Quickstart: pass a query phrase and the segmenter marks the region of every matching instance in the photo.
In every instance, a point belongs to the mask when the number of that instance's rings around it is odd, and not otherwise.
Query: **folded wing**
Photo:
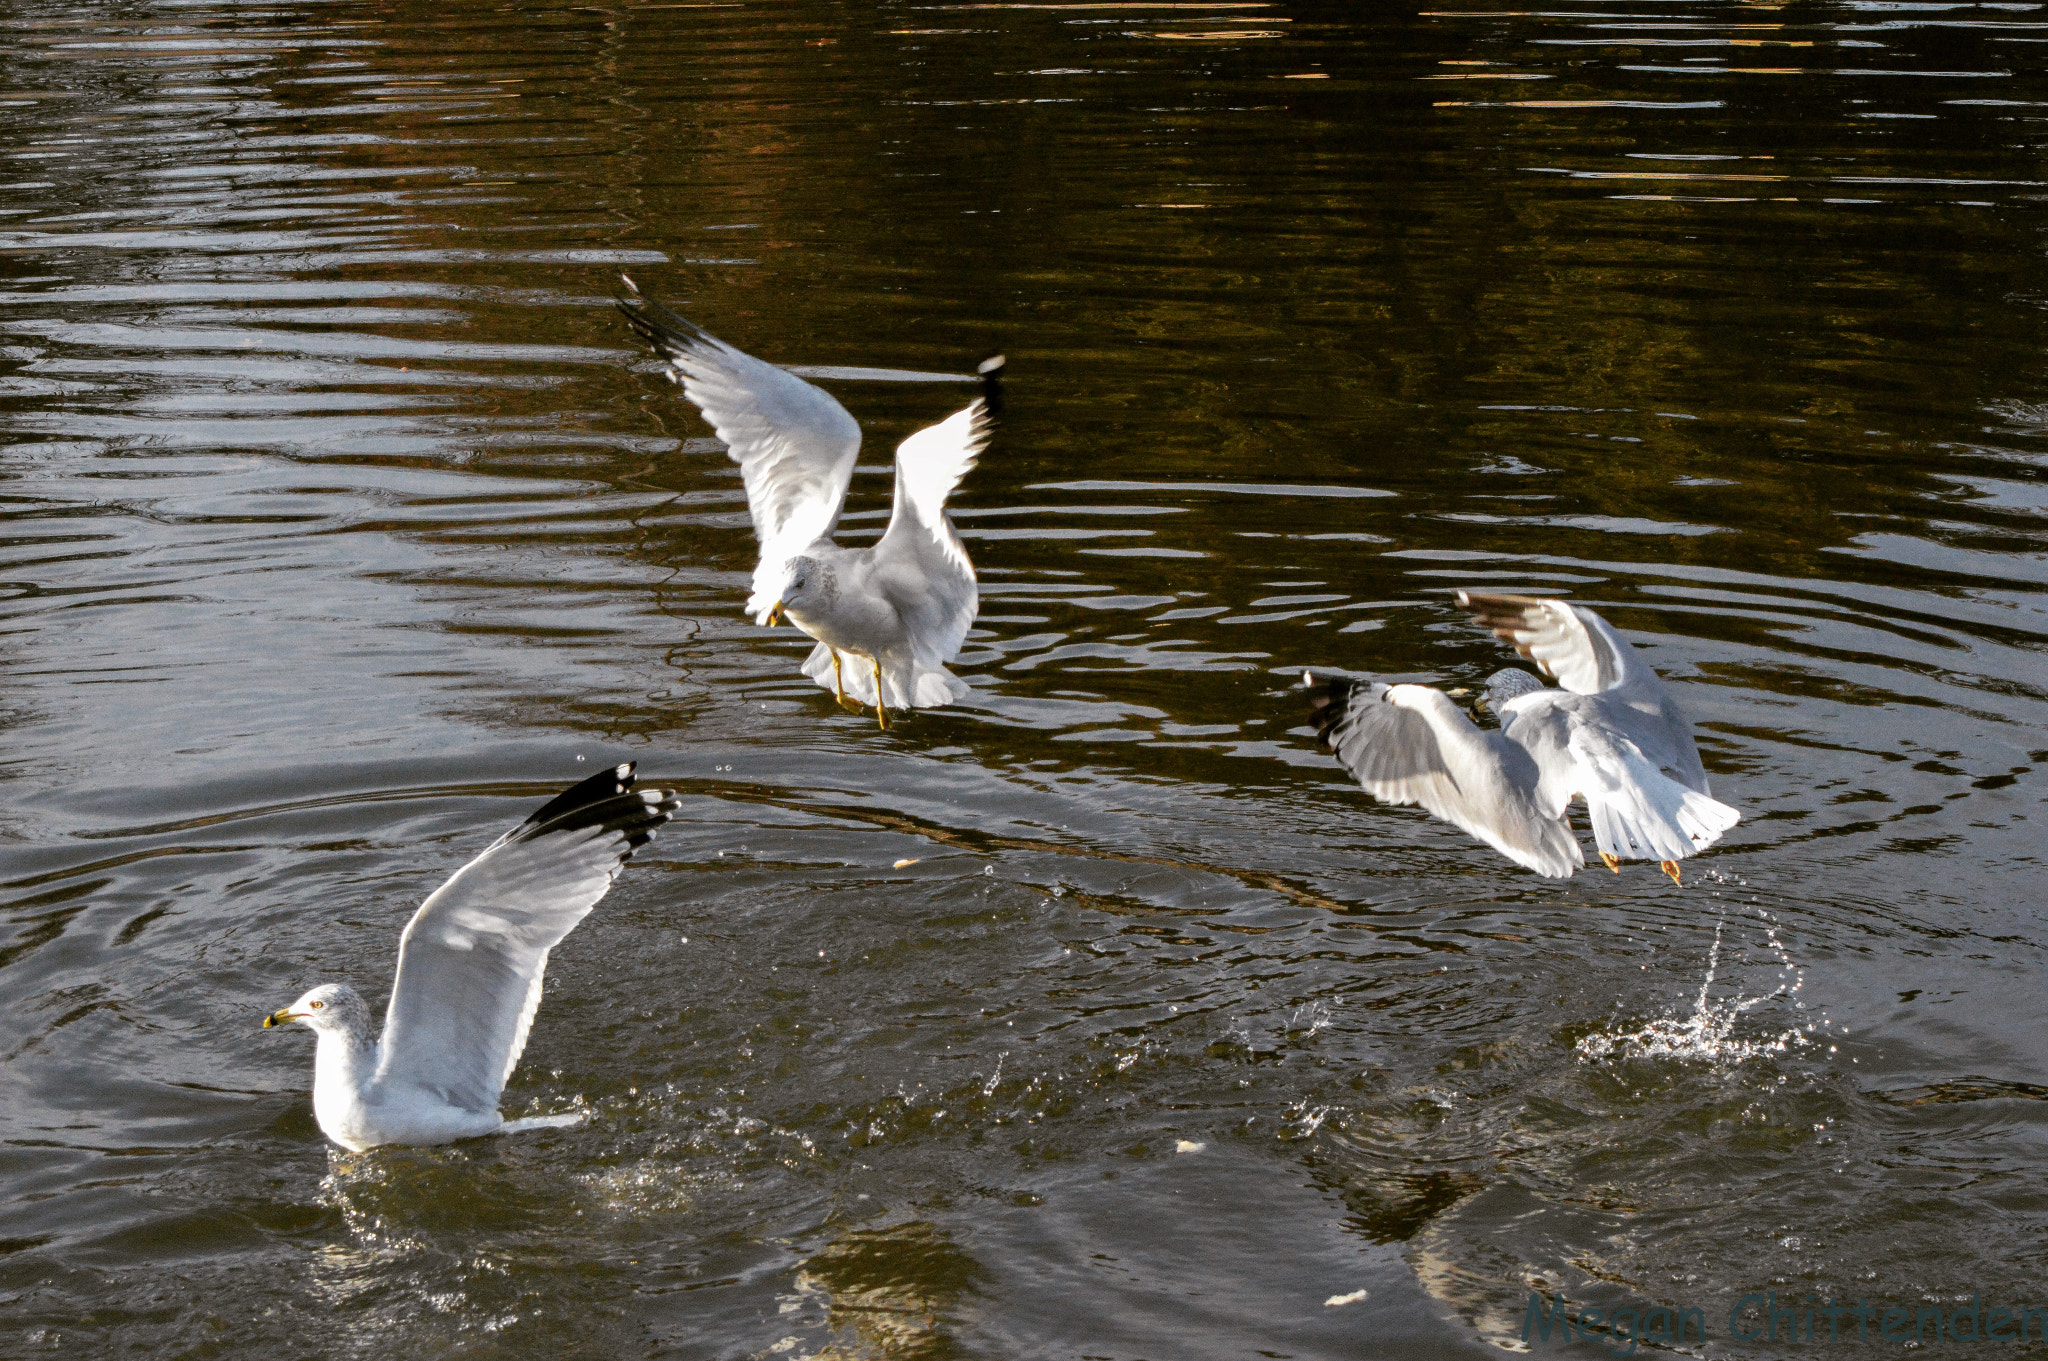
[[[519,1060],[538,1001],[548,953],[599,902],[628,857],[672,816],[678,801],[666,792],[634,790],[634,766],[625,763],[587,779],[554,799],[456,873],[421,905],[405,930],[381,1048],[384,1059],[373,1081],[379,1087],[423,1089],[464,1110],[494,1111],[502,1088]]]
[[[670,363],[670,372],[728,447],[728,455],[741,466],[761,553],[748,610],[763,622],[784,587],[786,563],[836,527],[860,446],[860,426],[830,394],[781,368],[755,358],[717,339],[679,314],[636,293],[617,299],[628,325]]]

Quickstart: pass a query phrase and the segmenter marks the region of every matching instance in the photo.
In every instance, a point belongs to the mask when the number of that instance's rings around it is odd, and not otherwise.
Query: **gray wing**
[[[678,806],[673,794],[635,790],[631,763],[592,776],[554,799],[456,873],[421,905],[404,932],[375,1083],[430,1091],[463,1110],[492,1111],[520,1055],[538,1002],[548,953],[601,899],[626,860]]]
[[[1392,686],[1338,679],[1319,685],[1306,675],[1317,735],[1368,792],[1386,803],[1418,805],[1488,844],[1517,863],[1550,877],[1570,877],[1584,856],[1562,815],[1562,803],[1546,808],[1538,798],[1539,773],[1529,753],[1497,733],[1478,730],[1442,693],[1422,686]]]
[[[670,363],[670,373],[727,445],[730,458],[741,466],[761,554],[748,610],[764,620],[786,583],[785,564],[816,540],[830,536],[837,524],[862,439],[858,424],[834,397],[791,373],[730,346],[664,306],[636,294],[616,300],[630,327]]]
[[[905,439],[897,450],[894,506],[889,527],[873,550],[874,580],[902,616],[917,660],[927,666],[941,666],[957,654],[978,611],[978,585],[972,564],[943,506],[985,447],[993,424],[986,396],[948,418]]]
[[[1311,718],[1321,742],[1371,795],[1387,803],[1421,805],[1436,816],[1450,818],[1445,810],[1457,807],[1463,799],[1433,730],[1420,714],[1385,702],[1389,686],[1379,682],[1361,683],[1345,678],[1330,678],[1318,683],[1310,673],[1303,673],[1309,688]]]
[[[1608,623],[1589,608],[1571,606],[1562,599],[1459,592],[1458,603],[1472,611],[1477,620],[1557,679],[1564,690],[1599,697],[1611,723],[1649,758],[1689,788],[1704,794],[1709,790],[1690,727],[1660,677]]]

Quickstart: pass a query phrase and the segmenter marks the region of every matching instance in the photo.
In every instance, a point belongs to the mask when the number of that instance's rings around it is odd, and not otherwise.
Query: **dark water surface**
[[[1751,1290],[1922,1306],[2048,1301],[2043,802],[2048,783],[2048,18],[2040,4],[1564,0],[1552,10],[1269,4],[20,3],[0,61],[0,1355],[199,1357],[1304,1357],[1485,1355],[1517,1335],[1532,1287],[1600,1306],[1700,1306],[1724,1355],[1728,1309]],[[730,340],[779,363],[962,373],[993,348],[1011,356],[1012,416],[957,503],[985,592],[962,704],[878,732],[796,673],[809,641],[741,616],[753,551],[737,471],[609,310],[620,268]],[[1562,590],[1605,611],[1671,680],[1739,826],[1675,888],[1648,865],[1545,882],[1415,811],[1372,806],[1308,741],[1292,679],[1304,663],[1472,682],[1503,659],[1447,594],[1471,585]],[[262,1013],[344,974],[382,997],[402,923],[428,889],[556,786],[624,758],[685,795],[684,813],[561,950],[507,1113],[589,1109],[582,1128],[435,1150],[331,1151],[311,1121],[308,1037],[259,1032]],[[848,537],[881,529],[893,441],[965,401],[958,385],[834,382],[870,434]]]

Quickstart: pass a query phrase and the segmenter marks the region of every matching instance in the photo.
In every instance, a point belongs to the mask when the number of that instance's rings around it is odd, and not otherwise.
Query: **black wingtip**
[[[514,841],[598,827],[621,833],[627,842],[626,856],[651,839],[658,827],[673,817],[681,802],[672,791],[636,789],[636,763],[625,762],[600,771],[559,794],[532,814],[511,836]]]
[[[641,340],[658,349],[661,341],[660,334],[646,315],[646,301],[636,293],[614,296],[614,305],[626,321],[629,327]]]
[[[1334,749],[1329,735],[1348,710],[1350,696],[1360,683],[1348,677],[1340,676],[1317,677],[1313,672],[1305,671],[1303,677],[1310,709],[1310,720],[1315,729],[1319,744],[1327,750]]]
[[[625,762],[600,771],[564,791],[549,801],[527,818],[522,827],[535,827],[576,811],[628,793],[634,787],[636,763]]]
[[[982,399],[991,420],[999,418],[1004,414],[1004,397],[1001,380],[1007,358],[1001,354],[996,354],[982,361],[976,368],[982,382]]]
[[[636,283],[628,276],[621,274],[620,278],[628,292],[614,295],[614,304],[634,333],[658,353],[683,350],[694,344],[716,341],[708,332],[671,308],[643,294]]]

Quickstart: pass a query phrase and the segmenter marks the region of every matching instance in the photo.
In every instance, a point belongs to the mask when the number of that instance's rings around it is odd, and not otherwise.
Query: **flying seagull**
[[[1485,702],[1500,719],[1500,731],[1481,730],[1444,692],[1427,686],[1317,678],[1305,672],[1317,736],[1370,794],[1390,804],[1415,804],[1467,831],[1517,863],[1549,877],[1568,878],[1585,859],[1566,812],[1573,797],[1585,799],[1601,860],[1618,874],[1620,858],[1656,858],[1674,882],[1680,882],[1679,860],[1711,844],[1740,819],[1738,811],[1712,799],[1690,728],[1660,678],[1597,613],[1553,598],[1459,592],[1457,602],[1560,683],[1551,689],[1523,670],[1507,669],[1489,677]]]
[[[627,859],[679,805],[670,792],[634,789],[634,765],[628,762],[594,775],[554,798],[457,872],[419,907],[401,937],[397,974],[380,1038],[372,1039],[369,1004],[348,984],[323,984],[263,1020],[265,1028],[301,1021],[318,1035],[313,1096],[316,1119],[328,1139],[354,1152],[386,1144],[432,1145],[475,1136],[578,1123],[578,1115],[504,1121],[497,1110],[500,1095],[519,1058],[540,999],[548,954],[602,898]]]
[[[888,529],[874,546],[850,550],[832,542],[862,438],[859,426],[839,402],[820,388],[719,340],[670,309],[640,295],[632,280],[621,276],[630,292],[616,301],[629,326],[669,363],[669,371],[741,465],[760,552],[746,609],[764,627],[785,619],[819,641],[801,669],[853,712],[871,703],[882,728],[889,727],[888,710],[939,706],[965,697],[969,688],[945,666],[957,655],[979,608],[975,571],[943,505],[984,448],[1001,405],[1001,355],[979,365],[983,394],[960,412],[905,439],[897,448],[894,506]]]

